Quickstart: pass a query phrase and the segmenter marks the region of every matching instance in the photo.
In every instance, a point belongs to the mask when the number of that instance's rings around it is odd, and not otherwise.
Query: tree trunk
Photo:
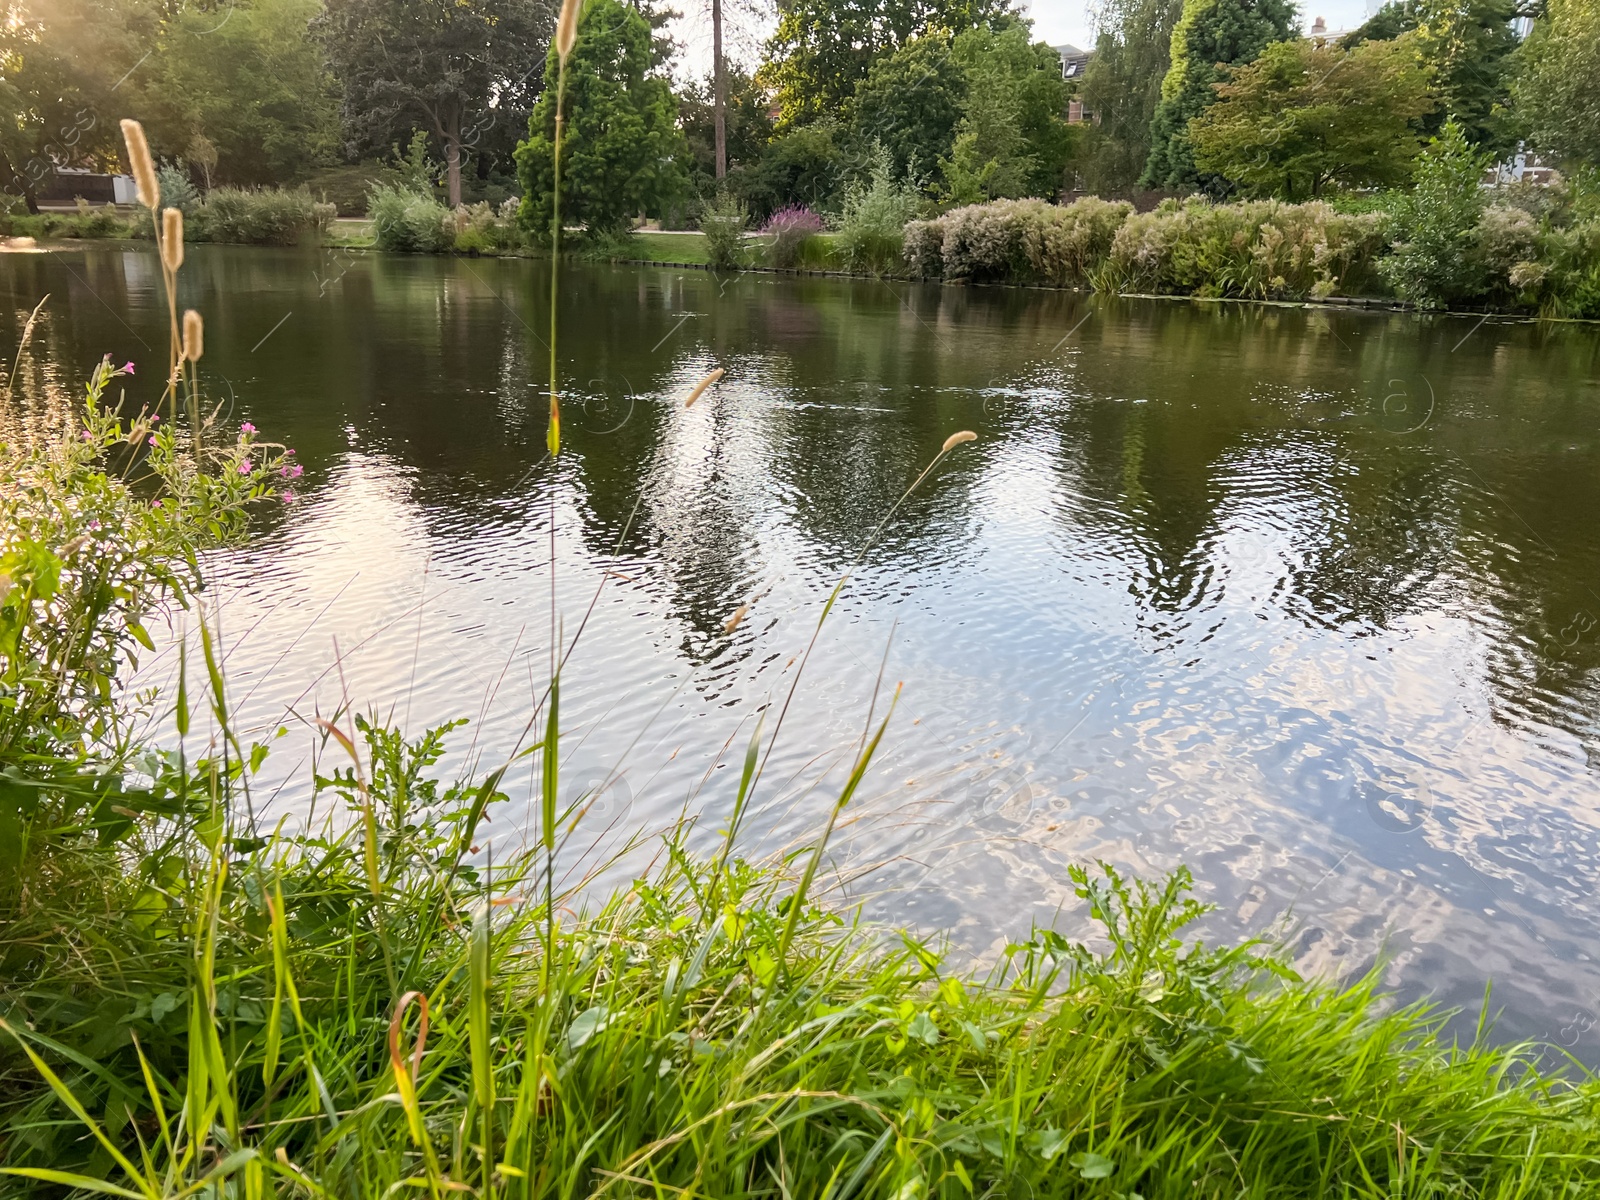
[[[462,203],[460,121],[458,115],[452,115],[448,121],[443,135],[446,157],[448,203],[452,211]]]
[[[713,31],[713,93],[715,148],[715,177],[720,180],[726,176],[727,170],[725,78],[723,48],[722,0],[711,0]]]

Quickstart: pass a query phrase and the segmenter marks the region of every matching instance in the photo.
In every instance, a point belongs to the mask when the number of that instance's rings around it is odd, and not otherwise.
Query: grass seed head
[[[169,272],[176,272],[181,268],[184,257],[184,223],[182,210],[174,207],[167,207],[162,214],[162,237],[160,250],[163,263]]]
[[[556,34],[556,46],[561,59],[565,60],[570,54],[575,44],[578,20],[582,6],[582,0],[564,0],[559,17]]]
[[[942,445],[941,454],[947,453],[957,446],[975,440],[977,436],[975,432],[969,431],[959,431],[949,436]]]
[[[711,385],[718,381],[724,374],[724,369],[716,368],[706,375],[694,388],[685,401],[685,409],[691,407]]]
[[[159,205],[160,193],[153,161],[141,123],[135,120],[123,119],[120,123],[128,152],[132,173],[136,182],[140,203],[154,212]]]
[[[183,357],[191,362],[197,362],[203,354],[203,319],[198,311],[191,309],[185,311],[183,319]]]

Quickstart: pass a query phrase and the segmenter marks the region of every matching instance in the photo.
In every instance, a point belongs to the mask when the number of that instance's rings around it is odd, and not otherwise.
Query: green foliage
[[[196,240],[232,243],[287,246],[323,236],[328,231],[336,211],[332,205],[315,201],[307,189],[272,189],[251,190],[220,188],[210,193],[195,222]]]
[[[1304,299],[1339,294],[1360,294],[1372,281],[1372,267],[1384,248],[1387,218],[1380,213],[1346,214],[1323,202],[1286,204],[1271,200],[1220,205],[1198,197],[1181,202],[1168,200],[1153,212],[1133,215],[1118,231],[1105,264],[1095,274],[1095,285],[1105,291],[1183,293],[1207,296]]]
[[[1151,123],[1160,100],[1162,82],[1169,69],[1173,30],[1182,10],[1182,0],[1108,0],[1098,8],[1098,32],[1094,53],[1085,70],[1081,92],[1085,109],[1092,114],[1085,150],[1078,169],[1087,187],[1104,193],[1130,189],[1137,182],[1150,155]]]
[[[1307,982],[1255,945],[1209,948],[1188,934],[1203,913],[1184,870],[1159,883],[1126,880],[1109,867],[1069,870],[1082,910],[1072,935],[1037,928],[1006,948],[988,976],[964,974],[910,934],[890,943],[794,897],[789,876],[732,859],[697,861],[675,834],[657,868],[587,914],[546,925],[547,900],[539,853],[520,853],[488,870],[469,852],[488,809],[505,802],[496,785],[438,778],[447,726],[410,742],[395,730],[359,721],[346,764],[316,779],[325,825],[264,840],[237,815],[203,836],[158,839],[121,869],[74,878],[94,902],[45,892],[19,922],[27,950],[0,980],[6,1022],[0,1120],[7,1170],[93,1172],[115,1187],[194,1189],[204,1176],[241,1196],[382,1196],[400,1187],[533,1198],[612,1193],[618,1177],[651,1178],[653,1192],[715,1196],[851,1194],[864,1197],[1129,1194],[1188,1200],[1194,1177],[1249,1178],[1262,1195],[1429,1194],[1582,1194],[1598,1180],[1591,1145],[1596,1085],[1542,1075],[1530,1050],[1447,1047],[1429,1010],[1383,1006],[1372,975],[1345,989]],[[229,795],[248,777],[203,764]],[[138,903],[139,922],[104,918]]]
[[[725,114],[727,160],[731,185],[744,191],[744,182],[772,139],[772,121],[767,112],[767,104],[748,73],[729,62],[725,68]],[[715,175],[715,144],[712,81],[708,73],[704,79],[690,81],[679,92],[679,122],[687,142],[695,192],[702,196],[710,196],[719,187]]]
[[[1468,142],[1484,152],[1498,156],[1514,148],[1516,139],[1506,111],[1509,104],[1514,50],[1518,42],[1510,24],[1518,9],[1517,0],[1413,0],[1419,50],[1424,62],[1433,69],[1442,114],[1460,126]]]
[[[415,253],[437,253],[451,248],[456,237],[451,212],[432,197],[401,186],[379,185],[370,192],[368,212],[373,224],[375,243],[381,249]]]
[[[844,159],[832,123],[818,122],[778,134],[765,148],[758,162],[736,179],[740,192],[758,216],[765,216],[791,203],[804,204],[815,209],[832,210]]]
[[[202,200],[189,175],[186,165],[180,161],[176,163],[162,162],[157,170],[157,178],[160,195],[160,206],[163,210],[170,207],[179,209],[189,218],[200,210]]]
[[[1161,84],[1161,97],[1151,123],[1151,148],[1140,185],[1177,191],[1193,191],[1206,183],[1195,166],[1187,124],[1216,99],[1214,86],[1219,80],[1221,66],[1251,63],[1268,44],[1296,37],[1294,5],[1288,0],[1184,0],[1183,12],[1172,32],[1170,66]]]
[[[397,172],[388,166],[371,160],[358,164],[322,168],[310,173],[304,186],[320,201],[333,204],[339,217],[357,217],[366,215],[370,190],[376,185],[399,183]]]
[[[728,192],[719,194],[702,212],[700,226],[705,242],[708,262],[713,268],[724,270],[736,269],[746,264],[745,233],[749,223],[749,214],[744,202]]]
[[[108,167],[115,163],[118,149],[115,117],[124,98],[115,95],[115,82],[138,64],[153,40],[155,13],[127,3],[106,3],[102,0],[17,0],[7,5],[5,21],[0,21],[0,174],[0,181],[11,194],[25,196],[30,211],[36,210],[35,194],[59,162]]]
[[[107,205],[97,209],[83,204],[76,213],[47,212],[36,215],[8,213],[0,216],[0,229],[8,236],[30,236],[38,239],[61,238],[131,238],[148,231],[148,223],[124,219],[113,205]]]
[[[1395,239],[1392,253],[1379,266],[1397,296],[1425,305],[1441,306],[1478,297],[1485,286],[1485,271],[1478,244],[1478,225],[1486,203],[1480,183],[1486,158],[1470,144],[1462,127],[1451,119],[1418,160],[1413,189],[1397,194],[1392,205]]]
[[[356,151],[381,152],[419,127],[429,132],[444,161],[449,204],[462,203],[461,168],[469,155],[487,155],[492,161],[505,159],[539,92],[542,74],[535,66],[544,59],[554,17],[554,8],[540,0],[475,0],[471,3],[440,3],[435,0],[329,0],[313,25],[343,91],[343,119],[348,141]]]
[[[868,180],[851,184],[846,193],[838,231],[837,248],[842,260],[850,270],[882,274],[894,272],[900,266],[905,226],[917,213],[923,202],[920,190],[912,180],[897,181],[890,153],[880,144],[874,145]]]
[[[140,810],[171,811],[169,791],[125,780],[135,725],[149,714],[149,698],[129,695],[124,678],[155,645],[146,627],[164,611],[189,604],[200,585],[195,553],[242,536],[250,509],[273,495],[273,478],[290,460],[248,431],[218,442],[216,429],[205,430],[198,451],[191,433],[147,410],[125,416],[125,399],[108,394],[133,372],[106,361],[91,374],[82,404],[53,436],[24,436],[0,447],[0,915],[14,899],[21,859],[35,850],[91,832],[112,840],[127,833]]]
[[[1437,135],[1446,119],[1455,119],[1471,144],[1498,156],[1514,147],[1519,119],[1509,111],[1516,39],[1511,23],[1513,16],[1527,14],[1517,0],[1392,0],[1342,41],[1347,49],[1371,41],[1393,40],[1412,32],[1419,60],[1430,73],[1439,101],[1436,116],[1427,126],[1428,133]]]
[[[1366,41],[1349,51],[1335,44],[1299,40],[1269,44],[1253,63],[1231,69],[1216,89],[1218,100],[1190,122],[1188,131],[1198,171],[1219,175],[1249,194],[1294,198],[1318,197],[1329,184],[1355,187],[1404,183],[1421,144],[1420,121],[1433,107],[1427,72],[1417,59],[1414,34],[1394,41]]]
[[[576,46],[568,62],[564,117],[561,210],[563,221],[583,223],[594,233],[622,230],[635,215],[657,215],[685,191],[687,146],[676,124],[677,108],[666,80],[650,76],[652,48],[650,26],[638,12],[614,0],[589,0],[580,19]],[[517,148],[518,177],[524,190],[522,217],[527,229],[543,236],[550,232],[554,197],[554,150],[557,56],[551,56],[546,66],[546,88],[529,119],[529,138]]]
[[[858,84],[849,109],[850,144],[869,153],[875,144],[885,147],[897,175],[930,171],[948,154],[967,101],[970,72],[952,52],[950,39],[940,31],[912,39],[873,62],[865,79]]]
[[[983,26],[956,37],[951,53],[969,78],[963,125],[957,129],[957,143],[963,135],[971,135],[974,147],[982,147],[987,135],[984,129],[1003,114],[1003,123],[1015,128],[1024,151],[1009,161],[1001,155],[983,159],[981,149],[971,160],[981,171],[993,160],[999,173],[1016,172],[1021,178],[1022,194],[1054,199],[1062,189],[1065,167],[1075,153],[1078,131],[1065,123],[1067,95],[1058,54],[1043,42],[1032,42],[1026,25],[1014,22],[996,31]],[[975,108],[983,94],[996,98],[987,117]]]
[[[779,7],[777,27],[766,44],[766,56],[756,80],[773,95],[780,111],[780,130],[827,118],[846,109],[880,57],[890,55],[914,39],[939,31],[948,36],[982,25],[1000,24],[1011,18],[1011,0],[864,0],[842,6],[833,0],[794,0]]]
[[[929,220],[912,222],[906,227],[904,255],[914,274],[926,279],[1045,282],[1061,286],[1088,285],[1110,252],[1115,234],[1133,211],[1130,204],[1087,197],[1063,207],[1036,200],[1002,201],[956,209]]]
[[[1521,70],[1515,86],[1516,108],[1528,127],[1533,143],[1541,150],[1570,162],[1600,165],[1600,89],[1593,84],[1600,76],[1600,0],[1548,0],[1544,17],[1538,20],[1519,52]]]
[[[308,24],[321,8],[317,0],[252,0],[229,9],[199,4],[178,5],[163,27],[155,53],[130,80],[142,93],[137,109],[158,152],[189,154],[196,132],[202,132],[216,154],[207,177],[226,183],[249,186],[303,179],[309,169],[333,162],[339,147],[337,93],[320,48],[309,36]]]

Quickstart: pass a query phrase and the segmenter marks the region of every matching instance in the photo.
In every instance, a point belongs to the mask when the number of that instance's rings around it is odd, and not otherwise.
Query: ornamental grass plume
[[[129,157],[131,169],[136,182],[140,202],[153,213],[159,205],[160,193],[153,161],[141,123],[131,119],[123,119],[120,123]]]
[[[160,251],[163,263],[167,270],[175,273],[181,268],[184,256],[184,223],[182,210],[175,207],[167,207],[162,214],[162,232]]]
[[[724,369],[716,368],[706,375],[694,388],[688,396],[685,402],[685,409],[689,408],[704,394],[707,389],[724,375]]]
[[[734,632],[742,622],[748,613],[749,605],[745,604],[738,607],[730,617],[724,623],[724,633],[730,634]]]
[[[556,45],[560,58],[564,61],[570,54],[575,44],[578,20],[582,6],[582,0],[564,0],[558,20],[556,35]]]
[[[958,431],[947,438],[941,448],[941,454],[947,453],[959,445],[976,440],[977,434],[972,431]]]
[[[189,362],[197,362],[203,354],[203,319],[198,311],[191,309],[185,311],[183,319],[183,350],[182,357]]]

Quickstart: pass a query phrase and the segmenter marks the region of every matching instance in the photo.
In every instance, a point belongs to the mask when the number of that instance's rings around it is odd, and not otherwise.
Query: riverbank
[[[962,207],[871,234],[870,270],[850,248],[865,236],[860,230],[802,236],[749,234],[715,251],[702,233],[645,230],[586,241],[574,231],[569,252],[587,260],[979,284],[1056,287],[1120,295],[1346,304],[1600,320],[1600,221],[1591,196],[1520,186],[1485,191],[1474,184],[1473,195],[1457,205],[1460,228],[1435,228],[1391,197],[1392,212],[1370,196],[1350,210],[1321,201],[1216,203],[1201,197],[1166,201],[1150,212],[1135,212],[1131,204],[1085,197],[1062,206],[1039,200],[1004,200]],[[522,226],[514,202],[496,209],[484,203],[450,212],[429,197],[390,188],[375,194],[371,220],[339,218],[304,192],[240,192],[221,189],[189,219],[195,240],[273,245],[316,242],[336,248],[543,258],[544,250]],[[1,229],[25,237],[130,237],[142,228],[110,208],[6,218]]]

